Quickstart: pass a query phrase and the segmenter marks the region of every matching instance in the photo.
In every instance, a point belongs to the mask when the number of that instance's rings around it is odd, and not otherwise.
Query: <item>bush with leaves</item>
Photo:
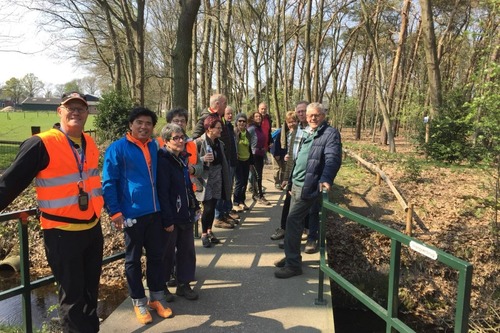
[[[471,143],[469,139],[473,131],[473,127],[471,122],[468,118],[467,108],[464,105],[464,94],[459,91],[454,91],[445,99],[446,103],[440,110],[439,116],[432,120],[430,126],[431,126],[429,142],[424,143],[424,125],[419,137],[421,146],[428,156],[436,160],[450,163],[457,162],[473,158],[474,154]]]
[[[126,92],[120,91],[112,91],[102,95],[99,102],[98,109],[98,113],[94,119],[94,125],[97,131],[98,141],[100,144],[113,141],[124,136],[128,129],[128,116],[133,106],[133,103]]]

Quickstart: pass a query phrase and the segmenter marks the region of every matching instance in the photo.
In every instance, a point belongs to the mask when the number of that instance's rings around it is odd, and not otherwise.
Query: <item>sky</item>
[[[11,1],[5,0],[0,0],[0,85],[2,85],[8,80],[13,77],[20,79],[27,74],[32,73],[45,84],[50,84],[54,85],[66,83],[74,79],[78,79],[88,75],[85,71],[77,69],[72,60],[63,60],[53,55],[57,53],[56,45],[50,43],[50,36],[43,32],[38,31],[36,23],[37,17],[37,13],[33,12],[28,12],[13,5]]]

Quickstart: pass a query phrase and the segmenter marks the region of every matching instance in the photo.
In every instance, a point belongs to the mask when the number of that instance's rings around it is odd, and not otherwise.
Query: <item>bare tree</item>
[[[189,77],[189,64],[192,54],[192,46],[193,28],[199,8],[201,4],[200,0],[181,0],[181,13],[179,19],[177,30],[177,42],[172,57],[173,58],[172,62],[174,70],[174,93],[173,104],[188,108]]]

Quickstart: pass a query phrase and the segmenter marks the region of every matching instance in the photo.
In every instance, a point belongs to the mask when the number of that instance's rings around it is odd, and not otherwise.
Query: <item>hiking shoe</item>
[[[272,204],[262,196],[263,197],[258,198],[257,201],[259,203],[263,205],[264,205],[268,206]]]
[[[251,210],[250,209],[245,203],[241,203],[240,202],[239,207],[245,211]]]
[[[210,243],[215,244],[219,244],[220,242],[220,240],[214,235],[212,231],[210,231],[206,234],[208,235],[208,240],[209,238]]]
[[[175,274],[171,274],[170,279],[167,283],[167,286],[172,287],[176,286],[177,284],[177,282]]]
[[[169,318],[173,316],[173,313],[171,309],[167,306],[166,301],[164,298],[163,300],[149,301],[148,305],[151,309],[156,311],[159,316],[163,318]]]
[[[231,216],[230,214],[229,214],[225,216],[225,220],[226,222],[234,225],[238,225],[240,223],[239,219],[236,218]]]
[[[137,320],[142,324],[148,324],[152,322],[152,317],[150,313],[145,305],[137,305],[139,306],[134,306],[134,310]]]
[[[225,219],[215,219],[214,222],[214,227],[228,229],[232,229],[234,228],[234,224],[231,223]]]
[[[286,257],[283,257],[283,258],[274,262],[275,267],[276,267],[280,268],[285,267],[286,259]]]
[[[244,210],[245,209],[241,207],[241,204],[235,204],[234,203],[233,208],[232,210],[237,213],[239,212],[243,212]]]
[[[233,210],[231,211],[227,214],[230,218],[235,219],[240,219],[240,215],[236,213],[237,212]]]
[[[174,297],[174,296],[169,290],[167,286],[165,286],[164,291],[165,296],[165,300],[168,302],[173,302],[175,298]]]
[[[287,266],[279,269],[274,273],[276,278],[279,278],[284,279],[303,274],[302,269],[299,267],[295,268],[293,267]]]
[[[275,232],[272,234],[270,238],[273,240],[279,240],[284,238],[285,234],[285,230],[281,228],[277,228]]]
[[[212,244],[208,236],[209,235],[206,235],[201,237],[203,247],[206,248],[210,248]]]
[[[308,254],[312,254],[318,252],[318,240],[308,240],[306,243],[305,249],[304,252]]]
[[[181,296],[184,297],[189,300],[194,300],[198,299],[198,293],[192,289],[190,285],[188,284],[179,284],[177,287],[176,294],[177,296]]]

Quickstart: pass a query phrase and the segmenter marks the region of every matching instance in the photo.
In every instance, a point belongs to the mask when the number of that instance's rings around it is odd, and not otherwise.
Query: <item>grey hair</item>
[[[211,108],[214,108],[217,102],[220,102],[222,100],[227,100],[226,96],[222,94],[215,94],[211,96],[210,99],[209,103]]]
[[[182,128],[178,125],[173,123],[168,123],[162,128],[161,133],[161,137],[165,143],[166,142],[168,141],[172,138],[172,134],[175,133],[180,133],[184,134],[184,132]]]
[[[313,102],[309,104],[308,105],[306,110],[306,114],[308,110],[315,110],[319,111],[323,114],[326,114],[326,111],[324,107],[321,103]]]

